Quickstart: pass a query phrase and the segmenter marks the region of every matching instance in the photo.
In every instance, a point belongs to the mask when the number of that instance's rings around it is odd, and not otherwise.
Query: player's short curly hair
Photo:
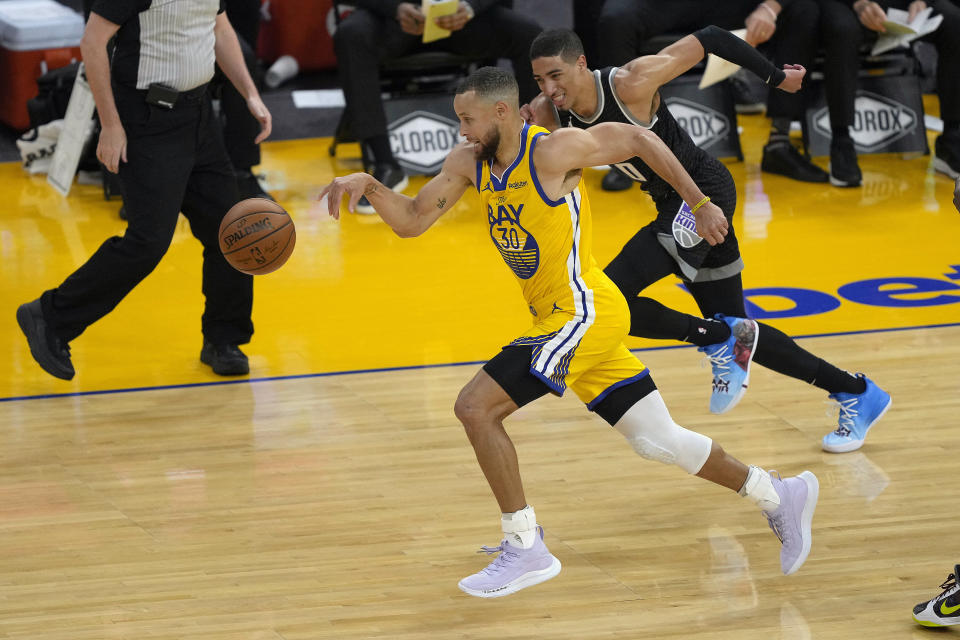
[[[513,75],[502,69],[488,66],[479,68],[461,81],[456,88],[456,94],[459,95],[474,91],[478,97],[493,101],[518,102],[519,92],[517,83]]]

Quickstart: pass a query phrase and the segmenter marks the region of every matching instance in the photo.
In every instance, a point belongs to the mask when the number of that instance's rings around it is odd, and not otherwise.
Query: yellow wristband
[[[691,209],[691,213],[693,213],[697,211],[700,207],[710,201],[712,199],[708,196],[706,196],[700,201]]]

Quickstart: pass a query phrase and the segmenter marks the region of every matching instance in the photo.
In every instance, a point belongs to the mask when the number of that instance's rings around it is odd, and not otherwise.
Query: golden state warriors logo
[[[520,217],[524,204],[515,207],[510,204],[500,205],[494,210],[493,206],[488,204],[488,218],[491,238],[497,247],[506,263],[519,279],[528,279],[536,273],[539,263],[539,247],[534,237],[527,232],[520,224]]]
[[[704,239],[696,233],[696,220],[688,204],[684,202],[675,217],[672,224],[672,230],[673,236],[678,245],[685,249],[690,249],[694,247]]]

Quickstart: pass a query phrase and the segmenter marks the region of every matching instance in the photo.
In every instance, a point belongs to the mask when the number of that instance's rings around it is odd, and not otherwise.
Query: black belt
[[[209,83],[205,83],[190,90],[176,92],[176,99],[171,109],[186,104],[198,104],[202,102],[209,88]],[[129,95],[136,95],[146,103],[149,90],[136,89],[132,87],[121,85],[114,85],[114,91],[118,90]]]
[[[192,102],[200,102],[205,95],[209,87],[209,83],[206,83],[197,87],[184,92],[180,92],[178,100]]]

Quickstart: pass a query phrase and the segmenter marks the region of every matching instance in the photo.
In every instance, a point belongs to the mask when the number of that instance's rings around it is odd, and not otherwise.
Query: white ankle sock
[[[537,527],[534,509],[529,505],[520,510],[512,513],[503,513],[501,519],[502,529],[507,540],[512,546],[528,549],[532,548],[535,543],[537,534]]]
[[[780,498],[772,484],[772,480],[768,472],[758,467],[750,465],[747,478],[743,486],[739,491],[739,495],[746,497],[759,506],[762,510],[771,512],[777,509],[780,504]]]

